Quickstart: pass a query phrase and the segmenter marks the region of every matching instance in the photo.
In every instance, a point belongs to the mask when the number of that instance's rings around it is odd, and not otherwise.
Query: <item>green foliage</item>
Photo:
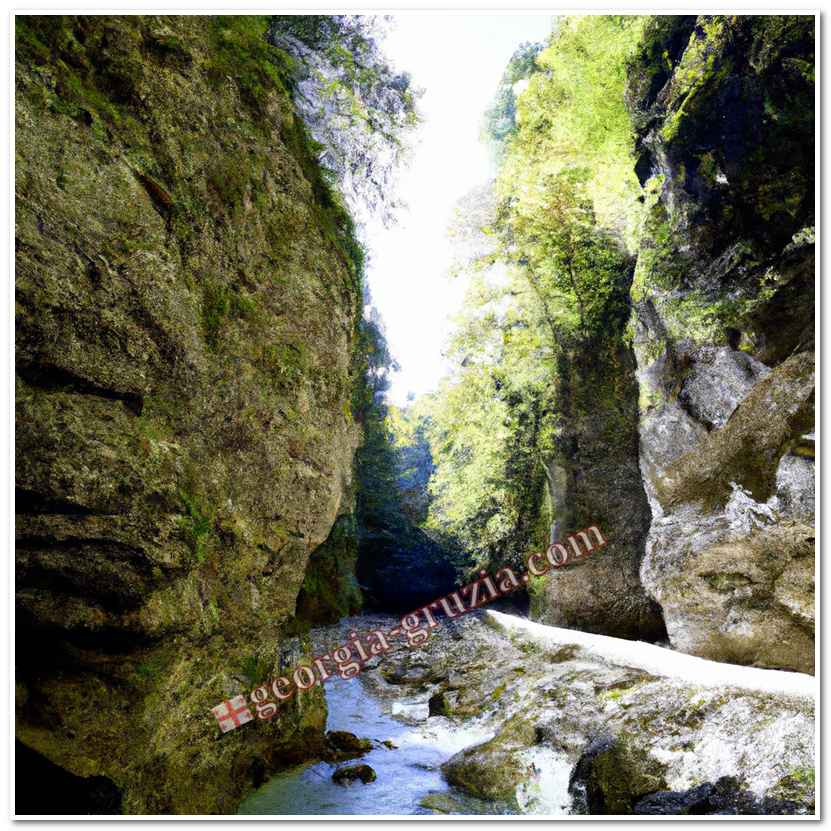
[[[636,46],[643,23],[641,17],[595,16],[562,19],[545,49],[524,45],[512,58],[485,122],[485,135],[498,146],[501,163],[492,193],[476,192],[459,207],[452,234],[469,261],[457,270],[470,281],[463,312],[456,322],[449,349],[456,370],[423,407],[429,416],[427,434],[435,470],[430,482],[429,527],[469,552],[477,566],[522,565],[526,554],[547,544],[550,523],[558,518],[552,465],[570,453],[561,414],[570,411],[569,390],[571,355],[623,337],[630,310],[628,292],[633,267],[624,242],[632,243],[640,218],[640,187],[633,171],[631,124],[623,102],[627,59]],[[528,84],[517,96],[517,80]]]
[[[562,18],[549,44],[535,59],[540,70],[531,75],[528,86],[516,102],[517,131],[511,140],[500,179],[500,196],[517,198],[522,212],[524,200],[536,201],[538,186],[565,170],[576,167],[588,171],[585,189],[600,226],[616,234],[633,247],[639,222],[639,186],[632,161],[633,131],[624,102],[627,62],[635,50],[647,17],[599,15]]]
[[[296,97],[295,104],[317,145],[319,161],[332,175],[354,207],[365,207],[387,220],[395,209],[393,173],[407,150],[406,139],[418,122],[416,105],[420,92],[412,87],[409,75],[394,71],[379,46],[385,19],[370,15],[276,15],[271,18],[269,40],[293,56],[303,68],[299,75],[304,81],[303,95]]]
[[[402,512],[414,525],[423,526],[428,517],[429,501],[428,484],[434,470],[434,466],[428,438],[430,426],[430,417],[422,413],[417,403],[402,409],[390,405],[388,411],[388,421],[397,458],[397,469],[396,486],[399,496]]]
[[[539,183],[533,196],[524,193],[524,198],[510,198],[503,206],[499,224],[503,245],[501,253],[503,259],[514,262],[524,270],[528,280],[543,306],[547,323],[556,342],[576,330],[583,338],[618,324],[628,315],[628,286],[622,286],[621,276],[626,270],[626,257],[617,243],[598,226],[587,190],[588,173],[572,167],[551,175]]]
[[[501,160],[506,142],[516,131],[516,103],[518,87],[536,71],[536,59],[543,48],[543,44],[535,43],[523,43],[514,52],[504,72],[491,105],[484,114],[482,125],[482,138],[490,145],[497,160]]]
[[[384,396],[389,386],[389,373],[396,365],[390,354],[379,319],[374,315],[362,322],[359,335],[360,341],[358,352],[361,356],[360,379],[353,393],[352,410],[362,427],[363,441],[356,455],[356,469],[360,485],[358,493],[358,515],[363,528],[400,527],[403,521],[396,488],[397,474],[397,462],[393,439],[387,419],[388,411]]]
[[[507,272],[490,269],[473,275],[463,312],[457,320],[449,352],[458,369],[442,383],[436,395],[419,404],[426,416],[426,431],[435,468],[430,484],[429,529],[465,549],[475,566],[519,565],[525,552],[542,543],[550,516],[546,513],[541,533],[538,518],[547,510],[542,452],[552,452],[556,428],[553,391],[549,382],[554,370],[554,349],[543,320],[542,307],[518,268]]]

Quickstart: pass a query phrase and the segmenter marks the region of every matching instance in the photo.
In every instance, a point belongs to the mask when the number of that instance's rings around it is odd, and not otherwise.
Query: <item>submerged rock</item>
[[[377,776],[373,768],[365,764],[346,766],[336,769],[332,775],[332,780],[339,784],[346,785],[358,780],[365,784],[368,784],[376,780]]]
[[[373,745],[371,739],[361,738],[347,731],[331,731],[326,734],[327,750],[325,757],[330,761],[340,761],[358,757],[372,751]]]

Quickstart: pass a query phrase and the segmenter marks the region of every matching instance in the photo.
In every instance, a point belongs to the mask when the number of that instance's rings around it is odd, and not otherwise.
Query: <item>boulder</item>
[[[725,512],[714,516],[688,508],[655,521],[641,572],[644,584],[662,606],[669,639],[676,649],[716,660],[804,672],[814,671],[814,530],[812,525],[792,520],[776,521],[774,513],[739,490]],[[749,533],[741,518],[751,525]]]
[[[769,368],[746,353],[727,346],[704,346],[692,351],[688,356],[691,365],[684,377],[678,399],[690,415],[709,429],[723,427],[739,404],[756,384],[770,372]]]
[[[330,761],[341,761],[358,757],[372,750],[373,745],[371,740],[358,737],[348,731],[329,731],[326,735],[327,750],[325,757]]]
[[[368,765],[364,764],[346,766],[336,769],[332,775],[332,780],[338,784],[345,785],[350,784],[356,780],[360,780],[364,784],[368,784],[376,780],[377,776],[375,770]]]
[[[569,790],[573,797],[574,812],[588,814],[632,814],[632,805],[638,798],[665,787],[665,782],[662,775],[662,766],[653,759],[645,749],[637,746],[623,736],[617,737],[607,735],[596,738],[588,744],[573,770],[569,782]]]
[[[439,691],[431,696],[428,703],[429,711],[429,716],[446,716],[451,715],[453,709],[452,698],[451,694],[444,691]]]

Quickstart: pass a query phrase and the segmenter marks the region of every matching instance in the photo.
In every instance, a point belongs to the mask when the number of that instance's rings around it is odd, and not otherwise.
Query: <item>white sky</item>
[[[393,377],[389,397],[394,403],[403,404],[409,391],[419,394],[434,389],[448,367],[442,353],[449,331],[449,318],[458,310],[464,286],[446,276],[452,257],[446,232],[455,203],[473,187],[486,181],[491,175],[488,152],[478,139],[482,115],[491,101],[508,60],[520,42],[545,40],[551,29],[551,15],[420,15],[396,15],[394,26],[385,42],[385,52],[400,70],[410,71],[415,85],[425,90],[420,107],[424,119],[409,166],[400,172],[400,197],[409,206],[390,230],[373,224],[367,229],[370,260],[368,273],[373,302],[383,317],[390,350],[402,368]]]

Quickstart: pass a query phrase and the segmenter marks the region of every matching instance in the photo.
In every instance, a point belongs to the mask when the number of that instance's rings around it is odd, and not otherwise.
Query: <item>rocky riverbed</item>
[[[486,612],[442,623],[418,649],[398,641],[357,678],[327,682],[328,730],[347,730],[371,741],[372,749],[359,760],[377,773],[375,781],[342,785],[332,780],[342,763],[324,760],[287,771],[268,781],[241,806],[241,813],[309,814],[632,814],[800,814],[813,812],[814,723],[813,676],[719,664],[655,646],[545,626],[511,615]],[[342,643],[350,630],[394,626],[392,619],[364,616],[312,631],[314,647],[324,650]]]

